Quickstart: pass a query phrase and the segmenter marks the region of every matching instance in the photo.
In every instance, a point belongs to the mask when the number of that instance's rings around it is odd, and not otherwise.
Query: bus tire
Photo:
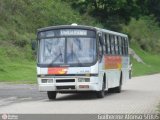
[[[55,91],[47,91],[47,93],[49,100],[55,100],[56,98],[57,92]]]
[[[101,91],[97,91],[96,96],[97,94],[97,98],[104,98],[105,94],[105,85],[103,80],[102,89]]]
[[[117,93],[121,93],[122,87],[122,72],[120,78],[119,86],[114,88],[114,92]]]

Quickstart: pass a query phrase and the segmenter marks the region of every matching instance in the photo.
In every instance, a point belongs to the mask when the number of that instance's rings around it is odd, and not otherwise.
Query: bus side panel
[[[130,59],[127,55],[126,57],[122,57],[122,72],[123,82],[121,83],[125,83],[129,78],[129,61]]]
[[[120,56],[116,55],[112,56],[114,55],[105,55],[105,60],[104,67],[105,65],[106,76],[108,80],[108,88],[111,88],[119,86],[120,81],[120,77],[122,64],[122,60]]]
[[[98,67],[98,73],[99,83],[98,81],[99,85],[100,90],[102,90],[102,88],[103,78],[105,74],[105,69],[104,64],[105,60],[104,62],[104,55],[102,59],[97,62],[99,62]],[[108,82],[106,80],[108,79],[105,79],[106,87],[106,91],[108,88]]]
[[[107,69],[106,74],[108,81],[108,88],[111,88],[119,86],[120,78],[120,74],[121,72],[120,71],[116,69],[111,69],[113,70],[108,70]]]

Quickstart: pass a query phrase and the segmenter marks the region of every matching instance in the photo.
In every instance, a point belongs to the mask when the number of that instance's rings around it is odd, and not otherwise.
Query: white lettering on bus
[[[64,36],[69,35],[80,35],[84,36],[87,35],[87,31],[85,30],[61,30],[60,33],[60,35]]]

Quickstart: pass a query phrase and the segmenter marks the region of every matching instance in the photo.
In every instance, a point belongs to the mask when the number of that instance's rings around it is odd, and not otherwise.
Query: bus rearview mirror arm
[[[35,40],[31,40],[31,46],[32,50],[36,50],[37,45],[37,41]]]
[[[101,46],[103,46],[104,42],[102,36],[99,36],[99,41]]]

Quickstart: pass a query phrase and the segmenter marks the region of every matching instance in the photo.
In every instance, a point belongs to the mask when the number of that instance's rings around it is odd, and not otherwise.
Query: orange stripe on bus
[[[105,69],[120,69],[122,66],[122,60],[120,56],[105,56]]]
[[[48,68],[48,74],[67,74],[67,68],[65,67],[56,67],[52,68]]]

